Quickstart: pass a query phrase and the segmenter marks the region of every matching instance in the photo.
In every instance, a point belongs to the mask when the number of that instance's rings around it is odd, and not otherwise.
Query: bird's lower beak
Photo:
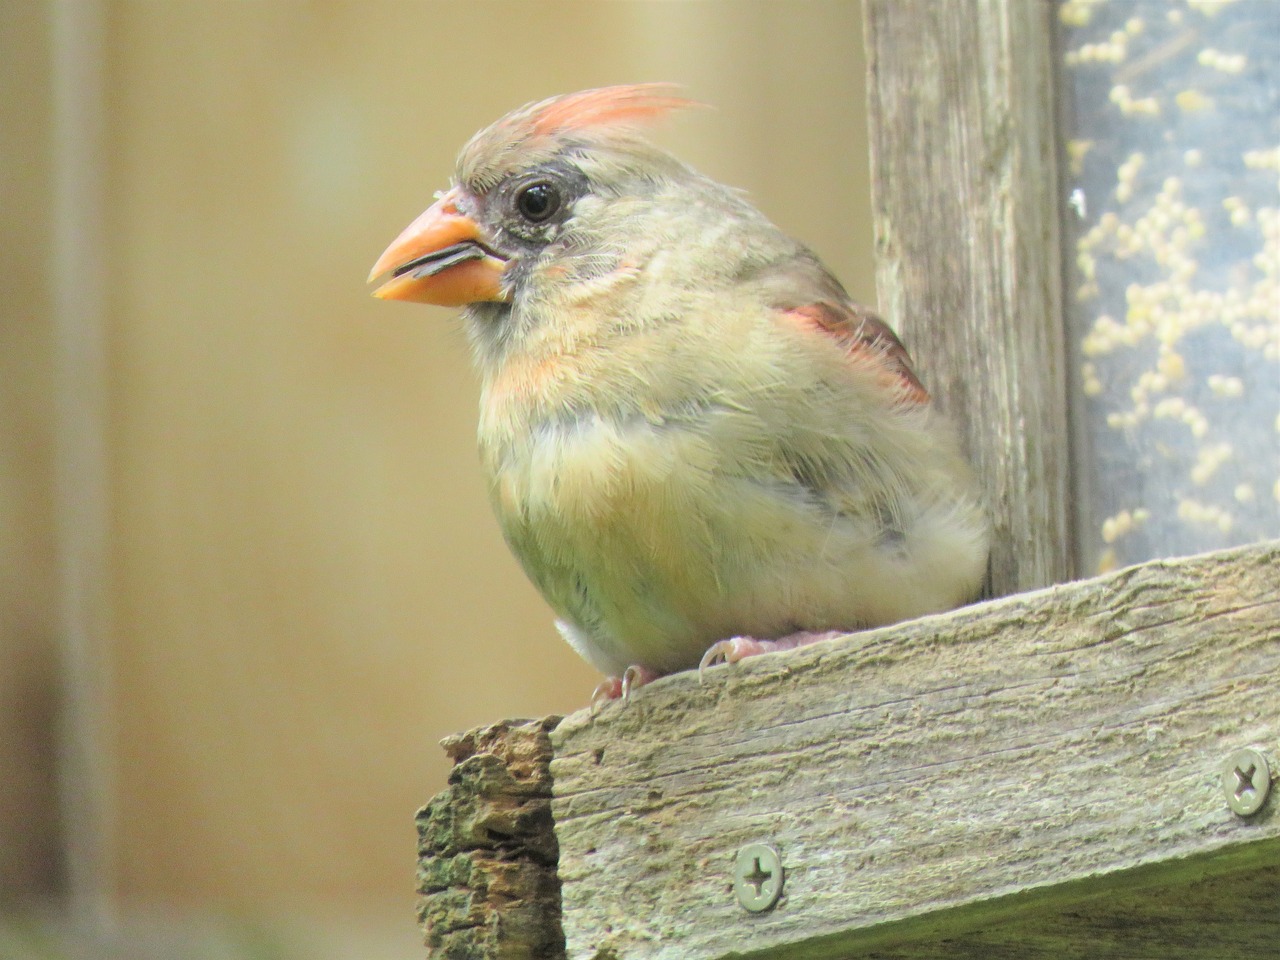
[[[442,196],[400,234],[382,254],[369,274],[369,283],[384,280],[372,294],[376,297],[450,306],[460,306],[481,301],[501,301],[507,299],[501,290],[501,279],[508,262],[485,244],[478,223],[457,208],[457,190],[452,190]]]

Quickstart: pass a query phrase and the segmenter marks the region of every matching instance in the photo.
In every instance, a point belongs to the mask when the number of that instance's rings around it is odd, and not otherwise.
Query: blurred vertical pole
[[[60,742],[61,816],[66,855],[70,917],[88,927],[86,941],[108,920],[113,828],[110,812],[111,755],[107,577],[108,503],[104,190],[105,164],[104,82],[104,9],[100,0],[56,0],[53,6],[52,56],[53,108],[53,162],[52,259],[49,270],[54,305],[55,393],[55,510],[57,549],[58,627],[63,685],[62,723],[57,733]]]

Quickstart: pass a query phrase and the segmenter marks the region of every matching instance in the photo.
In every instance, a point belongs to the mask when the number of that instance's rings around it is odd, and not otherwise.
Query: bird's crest
[[[625,134],[674,110],[695,106],[696,102],[679,95],[677,86],[666,83],[643,83],[597,88],[558,96],[525,105],[511,112],[475,135],[459,156],[459,176],[481,187],[491,185],[507,167],[519,160],[528,163],[554,151],[562,138],[575,136],[588,140],[613,133]]]
[[[532,130],[538,134],[553,135],[564,132],[584,130],[600,126],[637,125],[655,120],[674,110],[692,106],[694,102],[678,95],[675,85],[663,83],[646,83],[598,88],[552,98],[525,108]]]

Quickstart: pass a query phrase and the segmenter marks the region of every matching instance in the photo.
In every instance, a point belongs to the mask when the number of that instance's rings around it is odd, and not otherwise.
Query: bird
[[[481,384],[478,445],[493,507],[508,546],[556,615],[556,626],[572,648],[605,676],[591,701],[629,700],[634,689],[669,673],[710,667],[959,606],[978,595],[985,576],[991,532],[982,496],[952,424],[935,406],[900,339],[874,312],[858,304],[812,251],[771,223],[742,192],[707,178],[650,140],[647,127],[674,111],[695,105],[673,84],[643,83],[590,89],[525,104],[475,134],[460,152],[451,185],[386,248],[369,273],[377,298],[459,307]]]

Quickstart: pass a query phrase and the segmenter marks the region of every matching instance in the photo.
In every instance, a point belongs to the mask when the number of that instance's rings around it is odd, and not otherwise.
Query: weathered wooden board
[[[1068,580],[1073,570],[1064,329],[1061,308],[1060,210],[1052,85],[1051,4],[1042,0],[967,0],[867,0],[865,7],[869,128],[879,310],[902,332],[926,384],[961,429],[969,454],[989,499],[994,526],[990,586],[996,596]]]
[[[551,732],[555,823],[569,960],[693,960],[751,955],[789,957],[930,956],[895,944],[987,930],[972,955],[1047,957],[1193,956],[1194,923],[1145,932],[1162,950],[1107,953],[1091,939],[1110,926],[1131,922],[1120,904],[1137,886],[1185,883],[1245,869],[1280,870],[1280,818],[1275,797],[1248,821],[1227,809],[1219,768],[1235,748],[1253,744],[1280,755],[1280,542],[1179,560],[1162,561],[709,671],[668,677],[638,691],[631,702],[569,717]],[[783,897],[769,913],[749,914],[734,899],[732,868],[738,848],[758,840],[778,848],[786,868]],[[1033,915],[1026,942],[1003,919]],[[1147,870],[1117,886],[1116,871]],[[1264,921],[1275,934],[1278,910]]]
[[[877,960],[920,960],[945,957],[949,960],[1086,960],[1255,960],[1276,956],[1280,934],[1280,840],[1272,839],[1232,846],[1215,855],[1153,865],[1063,887],[1054,887],[985,904],[963,907],[885,928],[884,937],[844,957],[873,957]]]

